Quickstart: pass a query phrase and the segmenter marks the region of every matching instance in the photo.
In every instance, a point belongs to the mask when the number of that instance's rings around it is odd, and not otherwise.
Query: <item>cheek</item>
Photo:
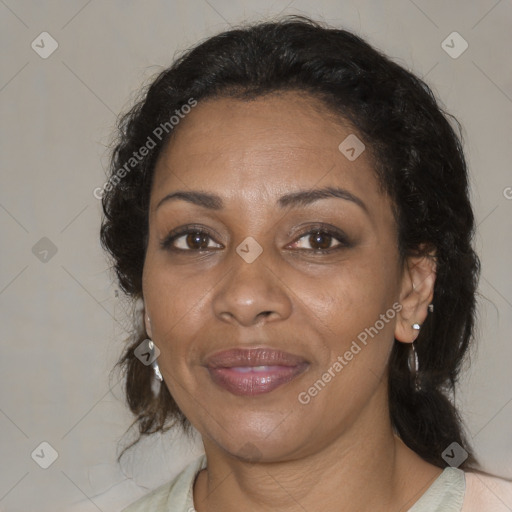
[[[336,269],[330,269],[328,274],[311,279],[297,279],[293,289],[304,305],[306,310],[310,311],[312,318],[317,318],[326,328],[327,332],[334,334],[343,332],[348,335],[356,335],[364,328],[374,324],[377,319],[391,307],[397,296],[397,275],[393,271],[394,266],[392,261],[374,253],[365,254],[361,251],[358,255]]]
[[[168,363],[176,367],[181,362],[186,362],[189,358],[190,346],[194,346],[193,340],[197,337],[202,325],[208,319],[209,309],[208,303],[215,283],[214,279],[210,280],[207,272],[192,272],[180,266],[172,266],[165,260],[165,256],[157,253],[151,254],[148,250],[143,275],[143,290],[146,307],[151,319],[153,339],[161,351],[162,363],[165,367]]]
[[[160,258],[147,254],[143,277],[143,290],[146,307],[151,319],[152,339],[160,351],[158,363],[168,389],[182,411],[188,412],[187,405],[190,400],[190,394],[195,388],[195,384],[190,375],[189,363],[193,354],[194,340],[198,335],[200,328],[200,319],[205,317],[201,300],[207,293],[204,279],[195,278],[191,276],[185,278],[179,270],[157,260]]]
[[[381,257],[361,254],[359,258],[351,260],[350,265],[342,266],[327,278],[317,279],[301,292],[309,322],[315,322],[324,344],[325,356],[320,358],[318,366],[308,381],[311,385],[323,377],[330,380],[329,388],[316,402],[317,407],[330,407],[332,400],[353,403],[356,408],[362,405],[374,391],[385,374],[390,353],[393,344],[396,313],[392,306],[396,300],[396,282],[397,276],[393,271],[393,263]],[[330,375],[324,375],[330,371]]]

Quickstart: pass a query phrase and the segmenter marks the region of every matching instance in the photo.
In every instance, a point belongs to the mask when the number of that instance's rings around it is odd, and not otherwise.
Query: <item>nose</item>
[[[264,251],[254,262],[248,263],[235,253],[230,259],[230,270],[215,290],[212,303],[213,309],[216,316],[223,321],[237,325],[248,326],[256,325],[260,322],[267,322],[283,320],[290,316],[292,309],[292,302],[288,292],[289,288],[279,276],[277,270],[270,267]]]

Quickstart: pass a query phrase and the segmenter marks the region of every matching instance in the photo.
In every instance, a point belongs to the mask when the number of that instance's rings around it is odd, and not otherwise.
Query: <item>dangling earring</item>
[[[160,371],[157,361],[159,354],[158,350],[155,346],[153,341],[149,337],[145,341],[147,344],[149,351],[149,356],[148,361],[153,360],[151,364],[155,375],[160,382],[164,381]],[[151,325],[151,321],[149,315],[146,315],[149,325]],[[155,356],[155,352],[158,352]]]
[[[414,383],[414,387],[416,391],[420,391],[421,387],[418,380],[419,366],[419,362],[417,353],[414,346],[414,342],[412,342],[409,350],[408,361],[408,367],[411,374],[411,377]]]
[[[418,380],[419,366],[419,362],[417,353],[413,342],[412,342],[409,350],[408,361],[408,367],[411,374],[411,378],[413,379],[415,391],[419,391],[421,388]],[[421,327],[419,323],[415,323],[411,326],[414,330],[419,331]]]
[[[156,347],[155,346],[153,341],[148,339],[148,347],[151,353],[151,355],[150,360],[154,358],[154,360],[151,364],[152,367],[155,375],[157,379],[161,382],[163,381],[163,377],[162,376],[157,362],[157,358],[154,357]]]

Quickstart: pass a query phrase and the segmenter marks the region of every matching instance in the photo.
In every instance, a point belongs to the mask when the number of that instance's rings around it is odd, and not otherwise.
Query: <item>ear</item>
[[[420,331],[412,328],[413,324],[417,324],[422,325],[426,318],[428,313],[428,306],[432,302],[434,294],[434,287],[436,276],[436,261],[435,251],[427,255],[408,257],[405,263],[402,275],[402,279],[400,297],[399,301],[403,308],[398,312],[395,330],[395,338],[399,341],[407,343],[411,343],[415,341]]]
[[[146,309],[144,308],[143,314],[144,316],[144,320],[146,332],[150,339],[152,339],[152,332],[150,319]]]

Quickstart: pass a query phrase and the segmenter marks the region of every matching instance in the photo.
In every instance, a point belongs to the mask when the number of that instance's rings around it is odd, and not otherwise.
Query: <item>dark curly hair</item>
[[[101,227],[101,245],[109,253],[121,288],[134,302],[142,298],[142,275],[148,236],[148,210],[152,178],[157,158],[173,132],[169,119],[194,101],[217,97],[251,99],[276,91],[299,91],[321,100],[329,111],[352,124],[373,158],[376,175],[383,190],[391,199],[397,224],[400,257],[435,253],[437,274],[434,291],[434,312],[428,316],[415,343],[420,365],[421,390],[416,392],[407,367],[408,344],[395,342],[389,362],[389,398],[391,423],[403,441],[425,460],[440,467],[447,466],[441,454],[454,440],[470,451],[452,395],[460,368],[473,337],[477,285],[480,272],[480,262],[472,247],[474,218],[469,198],[468,175],[463,151],[460,123],[439,106],[431,89],[420,79],[349,31],[329,27],[304,17],[288,16],[275,21],[243,26],[211,37],[186,52],[152,81],[134,107],[121,118],[107,183],[100,191],[104,215]],[[116,367],[123,370],[127,400],[139,429],[138,441],[141,437],[179,424],[190,434],[190,425],[164,384],[156,395],[151,389],[152,367],[141,364],[133,352],[146,337],[141,320],[143,312],[137,311],[128,346]],[[471,455],[460,467],[467,467],[477,463]],[[458,135],[449,121],[457,125]]]

